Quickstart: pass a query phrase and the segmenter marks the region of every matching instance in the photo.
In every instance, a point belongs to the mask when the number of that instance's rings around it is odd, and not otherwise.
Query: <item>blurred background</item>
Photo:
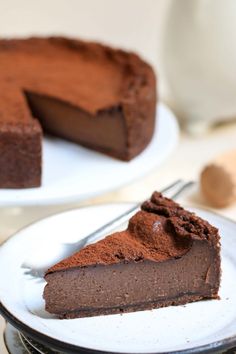
[[[162,93],[166,86],[161,66],[161,45],[166,15],[170,0],[97,0],[99,1],[91,0],[43,0],[39,1],[25,0],[10,0],[8,1],[0,1],[0,36],[19,37],[33,35],[59,35],[79,37],[84,39],[101,41],[111,45],[138,52],[143,57],[151,63],[159,74],[159,83],[162,87],[161,91]]]

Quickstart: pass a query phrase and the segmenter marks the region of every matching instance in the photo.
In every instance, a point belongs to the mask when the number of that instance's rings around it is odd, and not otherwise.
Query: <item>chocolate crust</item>
[[[156,80],[155,75],[151,67],[134,53],[118,50],[101,44],[60,37],[53,37],[49,38],[37,38],[0,40],[0,88],[3,93],[0,110],[0,132],[3,126],[10,122],[12,127],[16,126],[23,121],[31,130],[32,124],[32,115],[38,118],[45,131],[75,142],[87,147],[104,153],[121,160],[128,161],[135,157],[147,146],[151,139],[154,131],[156,103]],[[123,145],[115,149],[102,145],[103,135],[98,144],[91,135],[83,141],[83,131],[76,137],[73,128],[83,111],[88,121],[97,122],[104,116],[113,120],[115,114],[120,122],[120,136],[125,138]],[[2,139],[1,153],[6,153],[4,167],[0,170],[0,187],[18,188],[40,185],[41,171],[40,161],[36,155],[35,160],[37,164],[32,175],[25,174],[23,183],[22,176],[15,167],[17,162],[8,156],[13,154],[11,147],[3,144],[6,140]],[[43,98],[50,101],[50,105],[57,104],[63,106],[64,116],[68,116],[68,110],[73,110],[74,118],[70,132],[64,136],[64,117],[60,119],[52,115],[41,116],[40,106],[44,106]],[[41,150],[41,141],[36,140],[34,149]],[[30,167],[31,162],[25,162],[23,168],[26,172]],[[15,169],[15,177],[11,179],[11,175],[6,171]],[[32,96],[41,98],[40,105],[36,99],[32,100]],[[19,142],[16,138],[16,145],[21,144],[19,136]],[[47,129],[51,123],[54,129]],[[38,178],[34,176],[36,169],[38,174]],[[113,130],[118,134],[116,126]],[[46,120],[51,122],[45,124]]]
[[[182,294],[176,298],[165,300],[152,301],[144,303],[134,304],[136,305],[130,305],[119,307],[105,308],[99,309],[95,309],[76,310],[62,314],[58,314],[58,318],[63,319],[73,319],[78,318],[98,316],[103,315],[120,314],[139,311],[152,310],[165,307],[172,306],[185,305],[185,304],[202,300],[215,299],[219,299],[218,294],[209,294],[209,297],[205,296],[203,297],[200,293],[199,295],[195,294]]]
[[[36,120],[32,120],[29,124],[25,124],[19,123],[16,125],[7,124],[9,125],[0,126],[0,166],[2,166],[0,170],[0,188],[30,188],[39,186],[41,183],[41,167],[42,153],[41,148],[42,132],[41,128]]]
[[[162,216],[164,216],[168,221],[168,225],[174,232],[176,236],[183,238],[188,238],[193,240],[206,241],[210,243],[215,247],[221,247],[219,242],[220,238],[219,234],[218,229],[211,225],[205,220],[199,217],[194,213],[187,210],[182,207],[177,203],[170,199],[165,197],[159,192],[154,192],[149,200],[144,202],[141,206],[142,210]]]

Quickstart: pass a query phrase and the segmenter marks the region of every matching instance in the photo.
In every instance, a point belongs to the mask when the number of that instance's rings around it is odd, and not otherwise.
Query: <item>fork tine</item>
[[[187,181],[189,182],[184,182],[182,186],[172,195],[172,199],[175,199],[183,192],[188,189],[196,183],[193,181]]]
[[[183,180],[181,179],[179,179],[175,181],[161,190],[162,195],[163,194],[169,191],[173,188],[178,186],[178,185],[183,183]]]

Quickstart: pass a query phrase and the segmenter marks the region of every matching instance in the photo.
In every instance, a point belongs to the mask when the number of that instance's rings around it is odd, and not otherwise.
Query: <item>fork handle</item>
[[[133,216],[139,210],[142,203],[139,203],[134,206],[109,222],[93,232],[83,239],[83,247],[89,243],[93,242],[97,240],[103,236],[111,232],[119,226],[128,221],[132,215]],[[173,199],[178,197],[181,193],[193,184],[193,182],[183,182],[183,180],[179,179],[161,190],[161,193],[165,193],[169,191],[175,187],[179,187],[178,188],[172,196]],[[79,241],[78,244],[81,248],[81,241]]]

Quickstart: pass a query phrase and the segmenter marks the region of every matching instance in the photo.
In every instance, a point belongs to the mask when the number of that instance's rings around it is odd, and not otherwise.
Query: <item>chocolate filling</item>
[[[109,109],[100,112],[95,116],[73,105],[69,105],[65,102],[41,95],[27,92],[26,95],[33,116],[38,118],[45,132],[70,141],[77,143],[86,147],[93,148],[97,150],[123,159],[127,154],[127,143],[125,130],[126,128],[124,118],[121,107],[117,107],[109,110]]]
[[[46,285],[44,296],[47,301],[46,309],[60,316],[69,318],[71,313],[76,312],[78,317],[81,313],[88,312],[99,311],[113,309],[112,313],[124,312],[128,309],[135,307],[149,308],[150,303],[155,303],[155,307],[161,307],[172,301],[176,304],[182,302],[182,297],[187,296],[188,301],[204,297],[217,297],[218,285],[216,271],[218,266],[214,262],[214,255],[207,245],[196,241],[193,245],[188,253],[178,259],[173,259],[161,262],[143,261],[112,265],[108,267],[101,265],[66,271],[59,271],[55,274],[47,274],[46,279],[50,285]]]

